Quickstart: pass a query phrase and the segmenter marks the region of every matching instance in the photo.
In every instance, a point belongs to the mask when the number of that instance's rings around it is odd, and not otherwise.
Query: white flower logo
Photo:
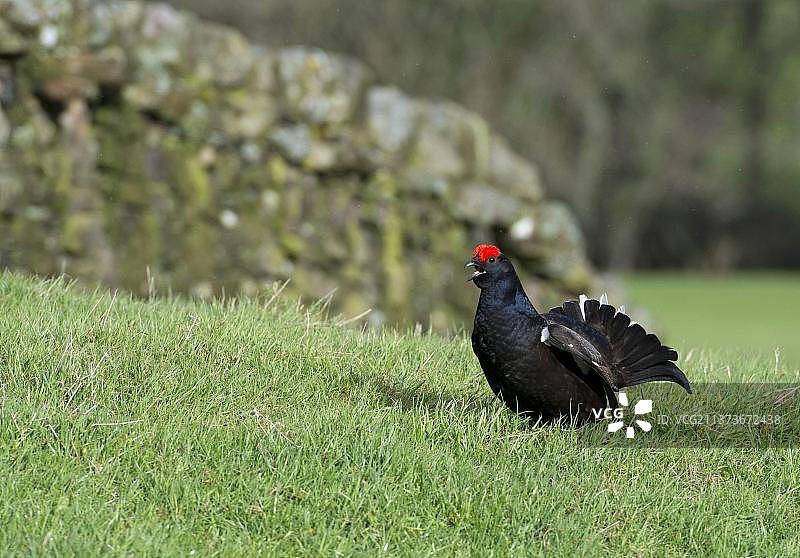
[[[620,411],[619,420],[613,422],[608,425],[608,433],[614,433],[621,430],[625,425],[623,421],[625,410],[629,403],[627,394],[623,392],[619,392],[617,398],[620,406],[619,411]],[[644,415],[652,412],[652,400],[639,400],[635,405],[633,411],[635,415]],[[635,419],[634,423],[644,432],[649,432],[652,428],[652,424],[646,420]],[[627,438],[634,438],[635,434],[635,429],[633,425],[626,426],[625,433]]]

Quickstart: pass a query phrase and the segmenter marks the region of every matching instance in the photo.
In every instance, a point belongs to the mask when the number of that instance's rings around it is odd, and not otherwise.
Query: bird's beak
[[[472,275],[468,278],[467,278],[466,282],[472,281],[486,272],[481,265],[477,261],[473,260],[468,260],[464,266],[464,270],[471,267],[475,269]]]

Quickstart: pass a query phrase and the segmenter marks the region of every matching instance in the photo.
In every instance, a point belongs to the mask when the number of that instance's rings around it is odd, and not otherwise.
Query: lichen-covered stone
[[[316,124],[340,125],[348,121],[353,115],[361,99],[363,90],[371,78],[369,71],[358,62],[320,50],[292,47],[280,51],[278,59],[278,70],[283,91],[283,99],[288,114],[291,118]]]
[[[253,89],[263,93],[272,94],[276,92],[277,84],[276,67],[277,69],[277,57],[275,52],[264,47],[258,46],[254,46],[252,50],[253,66],[250,78],[251,80],[250,84]]]
[[[46,71],[51,77],[66,76],[75,76],[101,84],[108,85],[116,85],[121,83],[126,79],[127,57],[125,52],[118,44],[96,51],[59,55],[49,58],[46,63],[47,67]]]
[[[591,271],[583,256],[584,250],[583,236],[573,215],[562,202],[541,202],[531,211],[513,223],[509,229],[507,242],[510,249],[525,259],[531,260],[544,275],[559,278],[569,289],[579,289],[591,280]]]
[[[138,292],[181,292],[204,298],[225,294],[256,295],[275,281],[290,280],[285,293],[315,299],[336,290],[331,309],[351,316],[371,309],[367,321],[372,324],[420,322],[445,330],[464,322],[474,308],[474,289],[463,285],[462,265],[477,242],[496,242],[514,258],[532,293],[543,307],[570,291],[587,289],[594,279],[584,254],[583,240],[572,214],[561,204],[545,201],[536,167],[512,151],[483,118],[453,103],[415,99],[392,87],[372,85],[372,72],[358,61],[310,47],[272,48],[249,44],[238,31],[202,20],[168,5],[126,1],[88,2],[84,0],[0,0],[0,265],[49,274],[62,272]]]
[[[7,21],[0,19],[0,56],[13,56],[21,53],[26,49],[28,41],[26,39],[23,35],[15,31]]]
[[[463,220],[489,226],[500,226],[512,223],[518,218],[523,209],[518,198],[509,195],[501,191],[496,190],[490,185],[485,183],[471,182],[460,185],[456,193],[452,209],[456,216]]]
[[[296,164],[302,164],[311,151],[311,133],[309,128],[305,125],[294,125],[292,126],[286,126],[275,129],[270,135],[270,140],[281,153],[290,161]]]
[[[539,174],[536,168],[511,150],[504,139],[496,135],[492,135],[489,147],[488,158],[488,166],[486,174],[488,181],[508,193],[531,202],[539,202],[544,196]]]
[[[62,102],[66,102],[73,98],[88,99],[95,100],[99,93],[98,85],[91,80],[78,76],[60,76],[45,80],[42,86],[42,90],[49,99]]]
[[[200,79],[212,81],[221,86],[232,86],[242,82],[253,65],[253,50],[242,34],[228,27],[209,23],[194,27],[189,48],[191,60],[194,65],[194,71]]]
[[[87,14],[89,19],[87,27],[89,32],[87,42],[89,47],[96,48],[107,44],[113,41],[124,48],[135,46],[140,42],[139,30],[145,7],[144,3],[137,1],[116,1],[112,2],[94,2]]]
[[[27,29],[33,29],[40,28],[49,22],[66,20],[73,12],[73,3],[69,0],[8,0],[4,16],[14,25]]]
[[[396,156],[406,149],[418,124],[420,108],[416,102],[394,87],[372,87],[367,94],[367,121],[372,140],[378,147],[378,152]]]
[[[225,99],[226,105],[221,112],[221,128],[232,137],[239,137],[255,139],[263,138],[278,116],[278,109],[275,101],[272,97],[249,90],[244,89],[229,93]]]
[[[432,178],[459,179],[466,177],[471,166],[472,148],[474,141],[468,113],[463,109],[451,103],[437,103],[422,105],[419,126],[415,133],[415,138],[409,165],[410,170],[427,175]]]

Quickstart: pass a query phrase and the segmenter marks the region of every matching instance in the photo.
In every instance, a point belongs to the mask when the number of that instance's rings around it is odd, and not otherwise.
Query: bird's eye
[[[491,257],[486,260],[490,263],[494,263],[495,261],[495,257]]]

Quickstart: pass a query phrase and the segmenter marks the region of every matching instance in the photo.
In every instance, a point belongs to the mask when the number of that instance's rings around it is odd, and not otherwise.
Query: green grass
[[[737,354],[744,350],[763,357],[765,363],[771,360],[774,368],[775,352],[778,348],[778,358],[794,369],[800,368],[800,274],[778,273],[740,273],[729,275],[713,275],[670,273],[640,273],[627,278],[626,283],[633,301],[649,309],[671,344],[687,347],[714,348],[723,357]]]
[[[363,333],[322,318],[321,308],[300,308],[279,298],[206,304],[175,300],[138,301],[105,293],[82,293],[58,280],[42,281],[6,274],[0,277],[0,549],[6,555],[219,555],[234,556],[261,555],[692,556],[792,556],[800,554],[800,455],[796,449],[617,449],[581,447],[571,429],[552,426],[530,428],[491,398],[465,335],[455,339],[384,331]],[[794,379],[793,373],[742,354],[731,364],[734,378]],[[684,367],[691,378],[727,378],[713,353],[698,351]]]

